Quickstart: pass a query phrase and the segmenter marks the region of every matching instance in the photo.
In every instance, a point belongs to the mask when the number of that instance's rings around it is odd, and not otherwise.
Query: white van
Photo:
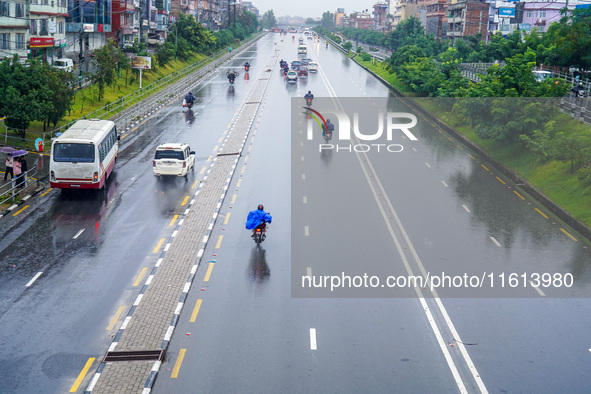
[[[54,68],[66,71],[71,72],[74,70],[73,64],[73,60],[68,58],[61,58],[59,59],[58,59],[53,62],[53,66]]]
[[[307,49],[306,45],[299,45],[297,51],[298,49],[298,54],[307,54]]]

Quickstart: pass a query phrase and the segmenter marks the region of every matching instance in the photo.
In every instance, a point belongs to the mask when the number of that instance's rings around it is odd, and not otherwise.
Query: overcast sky
[[[321,18],[322,14],[327,11],[334,13],[337,8],[344,8],[346,13],[348,14],[354,11],[362,11],[366,9],[371,9],[376,0],[298,0],[294,1],[286,0],[250,0],[254,6],[258,8],[261,16],[267,11],[272,9],[276,17],[285,16],[297,16],[317,18]]]

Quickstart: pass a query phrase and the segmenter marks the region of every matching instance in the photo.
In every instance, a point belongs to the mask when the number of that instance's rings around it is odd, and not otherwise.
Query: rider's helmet
[[[263,210],[264,212],[264,206],[261,204],[259,204],[257,208],[259,210]]]
[[[328,122],[326,123],[330,123],[330,119],[325,120]]]
[[[311,91],[308,91],[308,94],[311,94]]]

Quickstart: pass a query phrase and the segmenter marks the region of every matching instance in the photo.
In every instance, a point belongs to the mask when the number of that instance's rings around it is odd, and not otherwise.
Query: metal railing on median
[[[18,198],[27,191],[30,186],[39,184],[37,177],[38,170],[36,165],[18,177],[12,177],[11,181],[0,186],[0,204],[12,203],[16,203]]]

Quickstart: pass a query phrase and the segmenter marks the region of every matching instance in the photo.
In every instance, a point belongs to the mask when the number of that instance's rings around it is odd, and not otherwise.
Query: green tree
[[[571,162],[570,173],[574,173],[575,164],[582,162],[584,159],[589,157],[589,143],[585,144],[582,138],[578,136],[567,136],[563,133],[558,133],[553,143],[553,158],[564,163]]]
[[[277,23],[276,20],[273,10],[269,10],[263,14],[261,21],[261,26],[264,28],[270,28],[268,29],[275,27]]]
[[[551,141],[554,128],[555,121],[548,121],[544,126],[544,130],[534,130],[531,135],[532,136],[522,134],[518,138],[524,143],[525,147],[540,157],[545,160],[549,158],[552,152],[551,151],[552,146]]]
[[[45,123],[49,124],[51,122],[54,128],[60,120],[70,111],[75,94],[75,89],[76,77],[74,73],[55,69],[56,68],[49,68],[47,75],[47,86],[53,93],[52,105],[47,115],[47,119],[43,126],[45,131]]]
[[[346,41],[348,42],[345,42],[342,46],[345,50],[350,51],[352,49],[353,43],[352,45],[351,41]]]
[[[25,137],[25,130],[29,125],[31,121],[46,121],[53,106],[54,94],[48,86],[48,77],[49,67],[35,60],[28,62],[28,67],[22,64],[16,55],[13,59],[6,58],[0,64],[0,97],[0,115],[6,116],[5,123],[8,127],[19,129],[18,133],[21,137]]]
[[[560,21],[549,26],[548,30],[544,37],[545,45],[544,44],[546,58],[550,64],[561,66],[574,66],[583,69],[591,69],[591,8],[573,9],[571,17],[566,16],[565,10],[561,11],[563,15]]]
[[[163,67],[171,61],[175,54],[175,46],[171,41],[167,40],[163,45],[158,45],[155,49],[155,53],[159,67]]]
[[[387,36],[385,40],[385,45],[394,52],[399,48],[406,45],[416,44],[416,39],[424,38],[425,32],[420,20],[416,16],[412,16],[401,21],[394,30],[391,31]]]
[[[321,26],[327,29],[331,29],[335,27],[334,16],[333,14],[328,11],[327,11],[322,14],[321,23],[320,21]]]
[[[95,71],[91,76],[92,82],[98,84],[98,100],[101,100],[104,93],[105,86],[110,86],[114,81],[116,77],[118,67],[118,61],[120,56],[124,56],[123,52],[122,52],[113,40],[109,40],[106,45],[93,51],[94,56],[93,61]]]

